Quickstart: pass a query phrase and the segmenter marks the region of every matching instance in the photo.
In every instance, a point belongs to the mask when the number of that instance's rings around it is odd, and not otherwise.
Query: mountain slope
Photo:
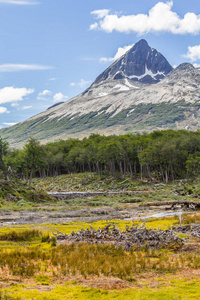
[[[116,79],[113,70],[113,77],[106,78],[102,77],[95,81],[85,92],[70,100],[53,107],[27,120],[9,128],[4,129],[0,131],[3,138],[8,140],[13,146],[21,146],[30,136],[34,136],[44,142],[73,137],[83,137],[88,135],[93,132],[97,132],[105,134],[121,134],[129,132],[134,132],[168,128],[179,129],[184,128],[194,130],[200,128],[200,70],[196,69],[191,64],[183,64],[172,71],[156,84],[148,84],[138,81],[134,81],[127,77],[120,79]],[[154,65],[152,60],[152,66]]]

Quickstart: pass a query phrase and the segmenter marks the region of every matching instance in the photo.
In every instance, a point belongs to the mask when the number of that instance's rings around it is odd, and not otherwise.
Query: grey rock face
[[[97,84],[103,81],[108,80],[115,79],[113,80],[127,78],[132,80],[150,84],[159,82],[163,78],[173,69],[172,67],[162,54],[156,50],[150,47],[146,41],[143,39],[137,43],[126,53],[109,67],[101,74],[97,78],[93,84]]]

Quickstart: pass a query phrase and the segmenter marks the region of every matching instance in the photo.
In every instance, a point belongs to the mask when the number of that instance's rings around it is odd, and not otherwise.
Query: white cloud
[[[78,86],[83,87],[81,88],[88,86],[91,82],[91,80],[87,80],[89,81],[83,79],[82,78],[78,84]]]
[[[9,123],[5,123],[7,122],[3,123],[3,125],[10,126],[16,125],[18,123],[12,123],[14,122]]]
[[[0,65],[0,72],[11,72],[28,71],[33,71],[44,70],[53,69],[53,67],[49,66],[40,65],[34,64],[4,64]]]
[[[52,94],[52,92],[48,90],[43,90],[45,91],[40,92],[37,97],[38,100],[46,100],[49,98],[46,98]]]
[[[50,77],[49,81],[53,81],[57,80],[57,78],[53,78],[55,77],[51,78]]]
[[[200,64],[195,64],[197,63],[193,64],[194,67],[200,69]]]
[[[19,0],[0,0],[0,4],[7,4],[22,5],[35,5],[40,3],[38,2],[34,1],[30,1],[26,0],[28,1],[23,0],[25,1]]]
[[[59,93],[56,93],[53,98],[53,100],[56,104],[56,102],[60,102],[65,101],[68,97],[63,95],[60,91]]]
[[[103,10],[96,10],[91,12],[91,14],[95,16],[96,19],[101,19],[108,15],[110,10],[106,9],[101,9]]]
[[[12,102],[17,102],[23,100],[23,96],[24,97],[28,95],[33,93],[34,91],[34,89],[20,88],[9,87],[5,87],[1,89],[0,90],[0,104]]]
[[[200,33],[200,16],[193,13],[186,13],[182,19],[176,12],[172,11],[173,1],[165,2],[158,2],[155,6],[150,9],[148,14],[126,15],[109,14],[109,11],[102,16],[98,11],[93,11],[92,14],[99,18],[98,23],[96,22],[90,26],[91,30],[99,29],[109,33],[113,32],[114,30],[120,32],[129,33],[133,32],[140,35],[151,32],[169,32],[175,34],[196,34]]]
[[[192,46],[194,47],[190,46],[189,45],[188,50],[187,54],[183,55],[184,57],[189,58],[192,62],[200,59],[200,45],[195,45],[197,46]]]
[[[6,109],[8,108],[2,107],[0,106],[0,114],[7,113],[8,113],[10,112]]]
[[[100,58],[100,62],[111,62],[115,61],[121,57],[123,55],[129,50],[133,47],[134,44],[131,45],[122,47],[119,47],[117,51],[117,52],[114,57],[110,58],[112,57],[108,58],[104,57]]]
[[[20,109],[23,110],[27,110],[33,107],[31,106],[24,106]]]
[[[90,25],[90,30],[97,30],[98,28],[98,23],[96,22]]]
[[[16,102],[14,103],[13,104],[12,102],[11,107],[16,107],[20,105]]]
[[[40,93],[39,94],[40,96],[44,96],[52,94],[51,93],[51,91],[47,90],[45,90]]]
[[[78,82],[71,82],[70,85],[73,86],[78,86],[82,88],[83,88],[89,85],[90,83],[91,85],[91,80],[86,80],[82,79]]]

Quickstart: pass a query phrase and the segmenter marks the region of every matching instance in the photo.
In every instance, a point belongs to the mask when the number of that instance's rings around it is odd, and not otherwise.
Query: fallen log
[[[196,210],[200,209],[200,202],[194,201],[160,201],[158,202],[151,202],[142,204],[139,206],[145,207],[149,207],[154,206],[158,207],[159,206],[170,206],[170,209],[175,209],[177,205],[178,206],[181,206],[181,208],[191,209]]]

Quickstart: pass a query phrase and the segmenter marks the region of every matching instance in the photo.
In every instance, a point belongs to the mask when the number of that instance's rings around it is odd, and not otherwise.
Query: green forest
[[[98,134],[91,134],[89,137],[82,140],[71,138],[67,140],[61,140],[57,142],[41,145],[39,141],[31,137],[28,142],[22,149],[12,149],[7,142],[0,138],[0,162],[1,176],[16,176],[19,178],[25,179],[31,184],[32,177],[40,177],[55,176],[65,174],[91,172],[96,172],[101,179],[102,174],[111,176],[115,178],[125,178],[125,176],[135,179],[146,179],[149,181],[155,181],[172,182],[178,179],[186,179],[194,177],[199,174],[200,162],[200,131],[192,132],[184,130],[175,131],[173,130],[163,130],[150,133],[136,134],[137,135],[129,134],[118,136],[114,135],[106,136],[102,136]]]

